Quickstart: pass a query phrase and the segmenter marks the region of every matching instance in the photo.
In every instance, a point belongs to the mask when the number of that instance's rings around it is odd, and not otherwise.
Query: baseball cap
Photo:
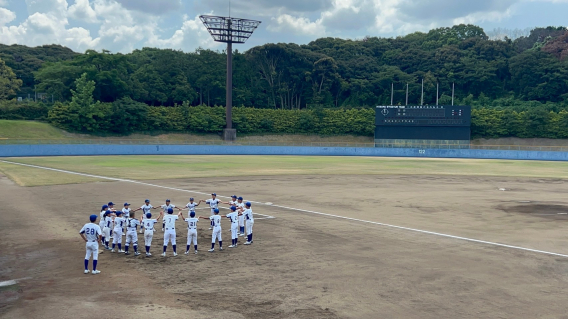
[[[169,208],[167,212],[169,214],[173,214],[173,209],[171,208]]]
[[[118,216],[122,214],[122,211],[117,211],[114,213]]]
[[[108,205],[110,206],[115,204],[113,202],[109,202]]]
[[[214,196],[218,195],[215,193],[210,194],[213,196]]]
[[[235,198],[236,200],[237,196],[236,195],[232,195],[231,198]]]
[[[148,199],[146,199],[145,202],[150,202],[150,200]]]
[[[92,222],[96,221],[97,217],[97,215],[93,215],[95,214],[91,215],[90,216],[90,221]]]
[[[146,213],[146,218],[149,219],[152,217],[151,213]]]
[[[107,209],[108,207],[108,205],[103,205],[101,210]]]
[[[214,213],[217,214],[219,213],[219,209],[214,209]]]
[[[124,203],[124,206],[129,206],[131,204],[128,203]]]
[[[195,212],[190,212],[190,217],[193,217],[191,218],[195,217]]]
[[[245,205],[249,207],[251,206],[251,203],[249,202],[248,201]]]
[[[188,200],[192,201],[194,200],[194,199],[193,197]]]
[[[238,200],[243,200],[243,197],[238,197]]]
[[[235,206],[231,206],[230,210],[231,208],[231,211],[236,211],[236,207]]]
[[[170,199],[167,199],[166,202],[170,202]]]

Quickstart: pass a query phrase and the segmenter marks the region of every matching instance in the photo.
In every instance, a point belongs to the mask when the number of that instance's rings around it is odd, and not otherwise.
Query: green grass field
[[[65,131],[56,128],[46,123],[31,121],[2,120],[1,120],[0,121],[0,139],[62,139],[67,138]]]
[[[32,158],[12,158],[6,160],[104,176],[141,180],[210,177],[224,177],[286,175],[395,175],[460,175],[524,177],[539,178],[568,178],[568,163],[558,162],[487,160],[451,159],[419,159],[397,158],[349,157],[257,156],[110,156],[94,157],[54,157]],[[96,179],[47,171],[4,163],[0,163],[0,171],[19,184],[25,186],[47,185],[90,182]]]

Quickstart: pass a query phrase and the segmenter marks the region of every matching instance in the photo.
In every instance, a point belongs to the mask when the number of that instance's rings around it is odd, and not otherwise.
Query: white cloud
[[[9,10],[4,8],[0,8],[0,25],[4,25],[9,23],[12,21],[16,18],[16,14],[13,12]]]
[[[300,17],[294,17],[288,14],[283,14],[275,18],[271,19],[273,23],[269,25],[267,29],[274,32],[281,32],[292,33],[297,35],[314,36],[325,36],[325,28],[322,24],[322,20],[321,19],[311,22],[308,18]]]
[[[97,14],[91,6],[88,0],[76,0],[75,4],[71,5],[68,10],[69,16],[70,18],[81,21],[89,23],[98,23]]]
[[[161,39],[155,35],[149,39],[148,44],[152,46],[163,48],[181,49],[183,50],[190,51],[199,47],[207,49],[213,49],[222,48],[223,45],[217,42],[215,43],[197,15],[194,19],[188,19],[190,18],[184,15],[184,20],[181,28],[175,31],[171,37],[166,39]]]

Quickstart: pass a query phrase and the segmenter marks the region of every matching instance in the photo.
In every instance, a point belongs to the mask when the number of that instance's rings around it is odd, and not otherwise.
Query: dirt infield
[[[164,233],[158,231],[153,242],[151,258],[104,253],[99,258],[100,275],[83,275],[84,245],[77,232],[91,213],[98,213],[100,205],[111,200],[117,203],[128,201],[138,208],[149,197],[155,206],[170,197],[174,204],[185,204],[190,196],[204,198],[194,194],[123,182],[101,182],[73,185],[21,187],[0,175],[0,281],[25,278],[15,286],[0,287],[0,318],[344,318],[566,318],[565,296],[568,292],[568,259],[489,245],[469,242],[264,205],[253,205],[254,212],[276,217],[255,222],[255,243],[209,254],[210,238],[206,220],[199,225],[200,253],[172,257],[170,247],[167,258],[158,257]],[[227,196],[236,193],[250,200],[460,236],[566,254],[567,181],[559,180],[493,177],[435,176],[333,176],[319,175],[240,178],[205,178],[152,181],[159,185],[217,193]],[[182,223],[177,224],[178,253],[185,250],[186,231]],[[224,247],[230,244],[229,222],[223,221]],[[207,216],[207,209],[197,212]]]

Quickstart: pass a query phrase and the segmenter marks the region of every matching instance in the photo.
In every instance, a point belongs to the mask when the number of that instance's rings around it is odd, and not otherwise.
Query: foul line
[[[101,179],[111,180],[114,181],[127,182],[142,185],[156,187],[166,189],[179,191],[192,193],[204,195],[209,195],[211,194],[190,190],[188,190],[171,187],[142,182],[134,180],[125,179],[109,177],[82,173],[64,170],[34,165],[14,162],[2,160],[0,162],[17,165],[47,170],[76,175]],[[265,218],[259,218],[262,219],[272,219],[276,217],[272,216],[255,213],[255,215],[265,216]],[[257,202],[249,201],[249,202],[257,204],[263,204]],[[225,196],[217,196],[219,197],[230,198]],[[224,207],[219,207],[225,209],[223,208],[229,209]]]
[[[267,205],[263,203],[250,201],[257,204],[269,206],[295,211],[342,219],[386,227],[425,234],[433,235],[442,237],[455,239],[482,244],[536,253],[560,257],[568,258],[568,255],[540,250],[505,244],[457,236],[429,231],[406,227],[387,224],[359,219],[336,215],[301,209],[277,205]],[[161,188],[207,195],[207,193],[180,189],[158,185],[131,180],[116,178],[94,175],[75,172],[39,166],[1,160],[0,162],[48,170],[77,175],[102,179],[134,183],[137,184],[157,187]],[[267,218],[275,218],[270,216]],[[226,196],[219,196],[227,198]]]

